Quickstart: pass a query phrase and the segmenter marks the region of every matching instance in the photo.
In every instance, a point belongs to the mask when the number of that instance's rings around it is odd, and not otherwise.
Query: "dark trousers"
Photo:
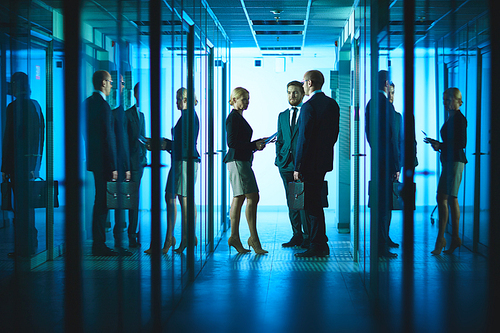
[[[137,235],[138,219],[139,213],[139,209],[130,209],[129,212],[129,220],[128,235],[129,239],[134,239]],[[143,168],[138,169],[140,170],[135,171],[131,171],[131,181],[137,183],[137,188],[140,194],[140,185],[143,174]],[[139,207],[139,194],[137,197],[137,207]]]
[[[122,243],[122,226],[125,225],[125,211],[116,209],[115,212],[115,224],[113,230],[114,237],[115,239],[115,243]],[[139,211],[138,209],[129,209],[128,212],[129,219],[128,234],[129,240],[133,239],[134,241],[137,236],[138,217]],[[139,191],[140,187],[140,183],[142,178],[144,168],[140,168],[142,169],[135,171],[131,171],[131,177],[130,181],[136,183]],[[137,208],[139,204],[139,196],[137,196]]]
[[[292,226],[293,236],[301,237],[303,239],[308,239],[310,236],[310,225],[308,216],[305,210],[298,210],[290,209],[290,204],[288,201],[288,183],[294,181],[293,176],[293,168],[289,169],[281,169],[279,170],[284,186],[286,194],[288,210],[289,210],[289,218]]]
[[[310,232],[311,246],[322,249],[327,245],[328,239],[326,235],[326,228],[324,212],[321,197],[321,192],[325,175],[327,173],[313,173],[311,174],[303,174],[303,179],[305,187],[305,211],[308,216],[310,223]]]
[[[379,183],[380,189],[381,190],[376,192],[381,195],[379,203],[379,207],[377,219],[378,221],[378,247],[381,252],[388,251],[389,235],[389,228],[392,216],[392,180],[390,177],[385,179],[381,179]]]
[[[93,171],[94,176],[95,188],[95,200],[93,209],[92,224],[93,250],[99,250],[105,247],[105,243],[106,237],[105,232],[105,228],[108,211],[106,200],[107,180],[111,177],[105,172]]]
[[[29,185],[28,178],[15,180],[15,175],[12,180],[12,186],[14,198],[14,221],[13,219],[15,238],[15,253],[20,256],[27,257],[35,253],[38,245],[38,241],[37,236],[38,232],[35,226],[35,213],[32,200],[30,200]]]

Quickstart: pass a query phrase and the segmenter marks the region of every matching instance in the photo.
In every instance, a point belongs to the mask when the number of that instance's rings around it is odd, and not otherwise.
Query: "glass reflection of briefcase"
[[[107,207],[110,209],[138,209],[138,187],[136,182],[118,182],[114,181],[112,182],[107,182],[107,191],[106,195],[107,203]]]
[[[290,209],[297,210],[304,210],[305,198],[306,194],[304,188],[304,182],[301,181],[297,182],[288,182],[288,201]],[[328,201],[327,197],[328,193],[328,185],[327,181],[323,181],[323,185],[321,191],[321,195],[322,207],[328,207]]]

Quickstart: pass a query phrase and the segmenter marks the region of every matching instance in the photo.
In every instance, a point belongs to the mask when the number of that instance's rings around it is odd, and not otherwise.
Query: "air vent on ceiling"
[[[255,34],[258,35],[300,35],[304,32],[302,31],[255,31]]]
[[[177,20],[172,21],[170,20],[165,20],[160,24],[171,26],[173,22],[173,24],[179,26],[177,25],[181,25],[181,21]],[[138,26],[150,26],[150,21],[132,21]]]
[[[264,53],[261,55],[266,56],[278,56],[282,57],[287,56],[301,56],[301,54],[299,53]]]
[[[300,51],[301,49],[301,47],[261,47],[260,49],[263,51],[278,51],[278,50],[282,51],[286,50],[287,51]]]
[[[162,31],[162,35],[187,35],[187,32],[183,31],[174,31],[172,34],[172,31]],[[150,35],[149,31],[143,31],[139,34],[146,36],[148,36]]]
[[[304,20],[252,20],[253,25],[281,25],[285,26],[294,25],[304,25]]]

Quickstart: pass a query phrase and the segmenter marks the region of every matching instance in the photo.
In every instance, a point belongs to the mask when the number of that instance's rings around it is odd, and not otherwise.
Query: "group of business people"
[[[276,140],[276,164],[279,168],[286,192],[288,189],[288,182],[303,180],[305,189],[304,212],[290,210],[289,214],[294,234],[291,241],[282,245],[286,247],[300,245],[307,251],[294,254],[298,257],[322,257],[329,254],[328,240],[321,197],[321,191],[326,173],[333,169],[333,147],[338,138],[340,109],[336,101],[320,91],[324,83],[324,76],[320,71],[312,70],[305,73],[302,82],[292,81],[287,85],[288,99],[291,107],[280,114],[278,118],[278,132]],[[233,195],[230,212],[231,226],[231,235],[228,240],[228,245],[235,248],[240,253],[251,252],[242,245],[239,233],[240,218],[242,205],[246,200],[246,218],[249,226],[250,237],[246,243],[258,254],[268,253],[262,247],[257,230],[257,205],[259,201],[259,192],[255,176],[252,169],[253,153],[265,149],[268,137],[252,141],[252,128],[244,118],[242,113],[249,107],[249,91],[239,86],[232,91],[230,101],[233,109],[226,120],[227,143],[229,148],[224,160],[228,167]],[[305,95],[310,96],[309,100],[302,104],[302,100]]]
[[[382,70],[378,72],[378,105],[374,106],[371,100],[367,103],[365,130],[369,146],[378,145],[378,154],[371,157],[376,159],[378,167],[376,176],[379,180],[379,188],[372,192],[379,195],[379,204],[376,219],[378,223],[378,253],[380,257],[396,258],[397,254],[390,251],[390,248],[399,248],[399,245],[390,238],[389,234],[393,205],[393,183],[399,181],[401,171],[403,167],[403,135],[402,116],[395,109],[393,105],[395,86],[390,80],[388,71]],[[467,121],[459,109],[462,104],[462,94],[458,88],[447,88],[443,94],[443,103],[447,116],[446,120],[440,131],[442,142],[428,137],[424,138],[424,142],[430,144],[434,150],[440,152],[440,158],[442,165],[442,170],[439,180],[437,192],[437,199],[439,214],[439,229],[433,255],[438,255],[446,245],[445,232],[449,214],[451,210],[452,222],[452,241],[446,253],[451,254],[462,244],[459,235],[459,221],[460,211],[457,197],[462,177],[464,166],[467,161],[464,151],[466,144]],[[413,158],[412,172],[418,164],[415,135],[413,139],[414,143],[409,151],[404,152],[409,155]],[[379,135],[375,136],[370,128],[371,117],[377,117]]]
[[[292,230],[292,238],[281,246],[304,248],[305,252],[294,254],[298,257],[321,257],[329,254],[321,195],[321,188],[326,172],[333,170],[333,148],[339,134],[339,105],[320,91],[325,79],[321,72],[313,70],[306,73],[302,82],[290,81],[287,86],[289,108],[279,114],[275,164],[278,168],[284,185]],[[389,235],[393,204],[393,183],[398,182],[403,165],[404,145],[402,116],[394,108],[395,85],[389,80],[389,71],[381,70],[377,77],[379,90],[377,106],[370,100],[366,107],[366,135],[369,146],[378,145],[378,154],[374,157],[378,165],[379,188],[373,191],[379,198],[378,212],[374,219],[378,226],[378,257],[396,258],[398,254],[390,252],[390,248],[399,248],[399,244],[393,241]],[[242,114],[249,106],[249,93],[246,89],[239,87],[232,91],[230,103],[234,107],[226,121],[227,139],[229,150],[224,160],[228,167],[233,194],[230,214],[231,222],[231,234],[227,243],[241,253],[251,252],[243,247],[239,234],[239,227],[242,204],[247,201],[246,216],[250,231],[249,245],[258,254],[268,253],[262,247],[258,236],[256,224],[259,192],[255,176],[251,168],[254,152],[263,150],[268,142],[267,138],[251,141],[252,129]],[[429,143],[435,151],[441,152],[442,171],[439,181],[437,198],[439,213],[439,230],[433,255],[440,254],[446,243],[444,236],[450,210],[452,218],[452,242],[446,253],[453,253],[461,244],[458,230],[460,212],[457,197],[466,160],[465,153],[467,121],[460,111],[462,96],[459,88],[448,88],[443,95],[443,103],[448,116],[441,130],[442,142],[426,137],[423,142]],[[295,210],[288,201],[289,183],[300,180],[305,182],[305,210]],[[416,140],[413,134],[413,144],[407,153],[413,157],[412,171],[418,165]],[[375,137],[370,129],[371,117],[377,117],[379,135]],[[311,96],[306,103],[302,103],[304,95]]]
[[[115,249],[109,248],[106,244],[106,222],[109,211],[106,200],[107,182],[111,180],[118,181],[134,181],[139,187],[146,163],[146,147],[139,139],[145,137],[145,118],[139,107],[139,82],[134,87],[135,105],[125,111],[121,105],[112,111],[106,99],[110,95],[113,84],[112,78],[109,72],[102,70],[98,70],[93,74],[92,81],[95,92],[85,100],[84,107],[86,118],[86,131],[85,135],[87,170],[93,172],[95,188],[95,198],[92,217],[92,254],[96,256],[115,256],[120,255],[131,256],[132,252],[125,249],[122,237],[123,213],[116,210],[115,219],[115,226],[113,232],[115,240]],[[140,246],[137,233],[138,221],[138,209],[129,209],[128,243],[129,247],[135,248]],[[120,76],[120,94],[125,84],[122,76]],[[137,208],[139,197],[137,196]]]

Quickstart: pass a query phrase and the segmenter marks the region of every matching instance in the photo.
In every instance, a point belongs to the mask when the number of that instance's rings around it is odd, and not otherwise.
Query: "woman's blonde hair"
[[[234,88],[230,96],[230,100],[229,102],[232,107],[233,105],[233,99],[237,99],[241,97],[244,93],[245,94],[249,95],[249,91],[246,89],[242,87],[236,87],[238,88]]]

